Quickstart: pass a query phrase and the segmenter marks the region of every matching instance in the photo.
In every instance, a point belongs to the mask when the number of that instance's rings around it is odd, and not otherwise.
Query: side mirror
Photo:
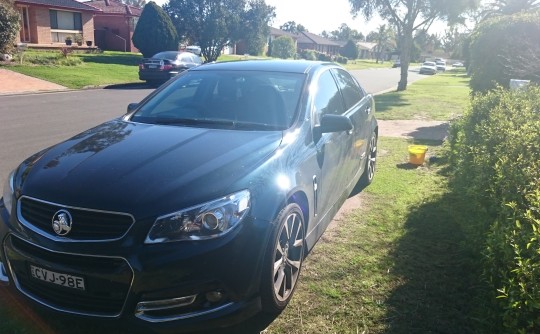
[[[320,121],[319,131],[321,134],[324,133],[340,132],[345,131],[349,131],[353,129],[353,125],[349,118],[345,116],[337,115],[323,115]]]
[[[137,103],[130,103],[129,105],[128,103],[127,109],[127,113],[129,113],[136,109],[137,108],[139,104]]]

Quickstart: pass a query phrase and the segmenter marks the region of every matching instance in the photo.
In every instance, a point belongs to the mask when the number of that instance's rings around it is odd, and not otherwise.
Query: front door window
[[[20,34],[20,38],[21,42],[30,42],[31,40],[29,25],[29,22],[28,7],[24,6],[19,8],[20,17],[21,21],[20,23],[21,27]]]

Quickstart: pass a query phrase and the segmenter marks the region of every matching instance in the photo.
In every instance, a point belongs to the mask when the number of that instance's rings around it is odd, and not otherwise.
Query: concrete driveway
[[[6,69],[0,68],[0,94],[30,93],[33,93],[43,91],[53,91],[66,90],[67,88],[63,86],[43,80],[35,78],[15,72]]]

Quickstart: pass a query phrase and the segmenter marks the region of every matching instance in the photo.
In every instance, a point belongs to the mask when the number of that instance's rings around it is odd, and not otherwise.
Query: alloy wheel
[[[275,297],[278,301],[283,302],[287,301],[294,290],[299,275],[304,253],[304,230],[301,217],[298,213],[294,211],[287,215],[279,231],[274,255],[273,274],[273,289]]]

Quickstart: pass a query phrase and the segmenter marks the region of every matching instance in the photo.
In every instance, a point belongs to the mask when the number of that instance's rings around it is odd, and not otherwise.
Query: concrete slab
[[[39,79],[15,72],[0,67],[0,95],[24,93],[32,93],[45,91],[66,90],[67,88],[63,86],[40,79]]]

